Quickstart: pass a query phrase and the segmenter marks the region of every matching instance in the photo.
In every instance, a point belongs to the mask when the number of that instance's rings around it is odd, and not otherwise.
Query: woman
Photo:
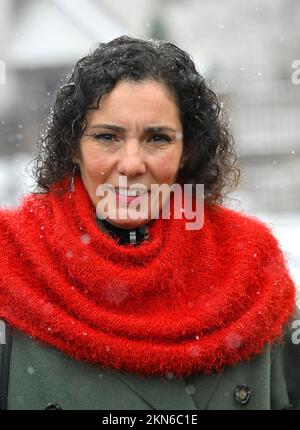
[[[239,182],[239,174],[231,135],[221,116],[217,97],[197,71],[189,55],[171,43],[141,40],[125,36],[101,45],[77,63],[67,83],[59,89],[47,130],[40,143],[35,165],[37,191],[24,198],[19,208],[1,210],[0,221],[0,316],[6,328],[2,349],[1,401],[3,409],[266,409],[300,408],[300,348],[295,341],[295,289],[278,243],[269,228],[256,218],[221,206],[227,195]],[[186,207],[181,208],[181,217],[175,216],[176,193],[158,194],[151,187],[165,185],[170,191],[176,183],[182,188],[180,204],[191,203],[196,214],[203,209],[204,218],[201,228],[187,229]],[[197,187],[204,183],[203,206],[198,208]],[[188,194],[185,184],[193,184],[191,199],[184,199]],[[168,203],[169,218],[161,216]],[[158,206],[152,211],[152,196]],[[134,190],[143,193],[137,198]]]

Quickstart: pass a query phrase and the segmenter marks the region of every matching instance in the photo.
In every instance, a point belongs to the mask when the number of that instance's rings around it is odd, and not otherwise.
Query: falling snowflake
[[[199,356],[201,352],[201,347],[197,345],[195,346],[193,346],[189,348],[189,352],[188,350],[190,356],[195,357]]]
[[[174,374],[173,373],[168,371],[166,374],[166,378],[170,380],[173,379],[174,379]]]
[[[194,386],[190,384],[186,386],[185,389],[185,390],[188,395],[192,395],[194,394],[196,390]]]
[[[91,239],[89,235],[87,234],[83,234],[80,239],[82,243],[87,245],[88,244],[90,243]]]
[[[242,347],[243,343],[243,339],[242,336],[237,333],[231,333],[226,336],[225,341],[226,344],[230,349],[237,350]]]
[[[129,294],[129,290],[128,286],[124,283],[123,284],[121,280],[112,278],[109,283],[109,284],[104,287],[102,294],[103,300],[104,300],[113,305],[119,305],[127,299]]]
[[[33,367],[29,366],[27,369],[27,371],[29,375],[33,375],[35,371]]]

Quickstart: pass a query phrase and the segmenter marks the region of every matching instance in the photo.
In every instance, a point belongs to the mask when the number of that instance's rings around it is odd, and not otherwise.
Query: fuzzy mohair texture
[[[137,373],[143,377],[147,375],[165,375],[171,372],[176,378],[198,373],[212,373],[243,360],[248,360],[263,351],[266,344],[281,341],[285,327],[295,315],[295,287],[279,244],[268,225],[253,216],[221,206],[204,205],[204,224],[199,230],[186,230],[186,218],[178,219],[174,218],[174,197],[170,199],[171,215],[169,219],[155,218],[149,222],[149,239],[138,245],[118,245],[116,240],[101,230],[96,221],[96,211],[79,175],[75,180],[74,192],[29,194],[23,198],[18,207],[1,209],[0,214],[0,318],[35,339],[58,349],[77,360],[82,360],[106,368]],[[57,189],[67,189],[66,180],[57,183]]]

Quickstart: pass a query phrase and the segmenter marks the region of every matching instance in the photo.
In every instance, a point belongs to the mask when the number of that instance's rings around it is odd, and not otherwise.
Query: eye
[[[107,133],[103,133],[101,134],[94,134],[93,137],[97,140],[101,140],[105,142],[113,142],[116,138],[117,137],[113,134]],[[150,140],[154,139],[154,142],[158,142],[162,141],[169,142],[173,140],[168,136],[163,134],[154,134],[150,139]]]
[[[151,137],[153,138],[159,138],[154,141],[157,142],[163,140],[169,142],[172,140],[169,136],[161,134],[156,134]]]
[[[110,142],[113,140],[110,138],[115,138],[115,135],[107,133],[103,134],[96,134],[92,136],[97,140],[102,140],[106,142]]]

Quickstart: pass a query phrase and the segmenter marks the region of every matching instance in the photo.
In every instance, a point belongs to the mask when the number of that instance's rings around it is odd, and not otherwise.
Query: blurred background
[[[106,42],[123,34],[145,38],[157,38],[173,42],[190,53],[200,72],[217,92],[230,119],[242,173],[240,187],[225,205],[258,217],[270,225],[284,252],[293,278],[300,287],[300,33],[300,0],[253,0],[246,2],[235,0],[97,0],[1,0],[0,5],[0,206],[16,204],[33,183],[27,165],[34,155],[40,124],[52,105],[55,91],[78,60],[99,42]]]

